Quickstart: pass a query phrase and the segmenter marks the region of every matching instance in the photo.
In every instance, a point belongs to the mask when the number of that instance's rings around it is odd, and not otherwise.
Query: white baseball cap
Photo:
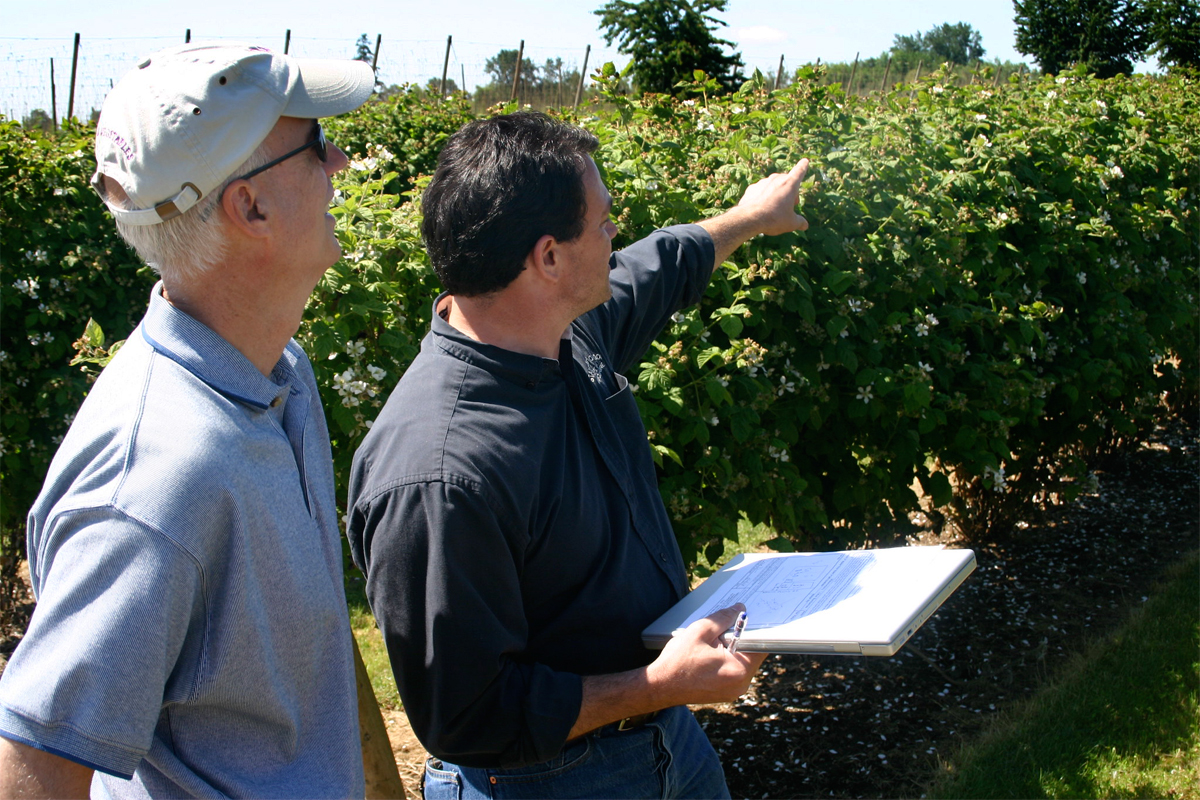
[[[266,138],[281,116],[314,119],[349,112],[366,101],[374,88],[374,73],[369,65],[360,61],[298,59],[242,43],[187,44],[151,54],[118,82],[105,99],[96,130],[95,153],[98,167],[92,183],[116,218],[131,225],[151,225],[178,216],[223,184]],[[132,209],[116,207],[106,196],[102,175],[119,184],[131,200]]]

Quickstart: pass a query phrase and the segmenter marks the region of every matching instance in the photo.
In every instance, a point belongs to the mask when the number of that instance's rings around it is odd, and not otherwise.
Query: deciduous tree
[[[1056,73],[1079,62],[1100,78],[1132,73],[1134,63],[1145,55],[1148,45],[1148,16],[1145,6],[1131,0],[1014,0],[1017,50],[1036,59],[1044,72]]]
[[[493,79],[493,83],[499,86],[511,86],[514,80],[518,51],[514,49],[502,49],[494,58],[488,58],[485,64],[485,70]],[[521,76],[522,82],[528,89],[539,85],[538,69],[529,58],[523,58],[521,65]]]
[[[924,33],[919,32],[911,36],[895,35],[892,53],[905,53],[938,61],[964,65],[981,59],[986,52],[982,45],[981,34],[968,23],[960,22],[956,24],[945,23],[937,26]]]
[[[1147,9],[1149,20],[1148,36],[1152,44],[1149,53],[1157,56],[1160,63],[1166,65],[1200,68],[1200,0],[1149,0]]]
[[[693,79],[694,70],[702,70],[730,90],[741,84],[743,63],[738,52],[726,53],[724,49],[732,47],[734,43],[714,37],[714,29],[726,24],[707,12],[726,11],[728,0],[611,0],[595,12],[601,19],[600,25],[608,46],[618,41],[618,52],[634,57],[633,72],[638,90],[645,92],[672,93],[677,82]]]

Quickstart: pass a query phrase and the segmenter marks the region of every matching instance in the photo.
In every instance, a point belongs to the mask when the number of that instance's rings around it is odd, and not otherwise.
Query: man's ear
[[[253,238],[263,238],[269,234],[264,198],[249,181],[239,179],[228,185],[221,199],[221,206],[231,224],[246,235]]]
[[[562,255],[559,249],[557,240],[552,236],[547,234],[539,238],[531,250],[526,260],[526,269],[531,271],[541,279],[555,284],[561,279],[563,263]]]

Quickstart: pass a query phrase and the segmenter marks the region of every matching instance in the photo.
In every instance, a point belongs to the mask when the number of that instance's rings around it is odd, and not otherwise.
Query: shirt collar
[[[561,378],[562,374],[559,361],[534,355],[520,353],[480,342],[459,331],[439,315],[438,308],[442,300],[449,294],[444,292],[434,299],[431,330],[436,346],[454,357],[482,368],[500,377],[532,387],[543,381]]]
[[[149,307],[140,327],[143,338],[154,350],[171,359],[216,391],[242,403],[262,409],[277,407],[287,399],[289,387],[294,380],[293,356],[286,348],[270,377],[266,377],[238,350],[209,327],[172,305],[162,295],[163,285],[160,280],[152,289]]]

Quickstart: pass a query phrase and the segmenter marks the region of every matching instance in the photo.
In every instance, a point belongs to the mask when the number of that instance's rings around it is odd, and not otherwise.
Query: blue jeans
[[[427,760],[424,778],[425,800],[462,800],[526,798],[565,800],[577,798],[730,798],[718,757],[690,710],[681,706],[664,710],[651,722],[632,730],[618,732],[616,724],[603,727],[566,746],[556,758],[540,764],[512,769],[482,769],[458,766],[433,758]]]

